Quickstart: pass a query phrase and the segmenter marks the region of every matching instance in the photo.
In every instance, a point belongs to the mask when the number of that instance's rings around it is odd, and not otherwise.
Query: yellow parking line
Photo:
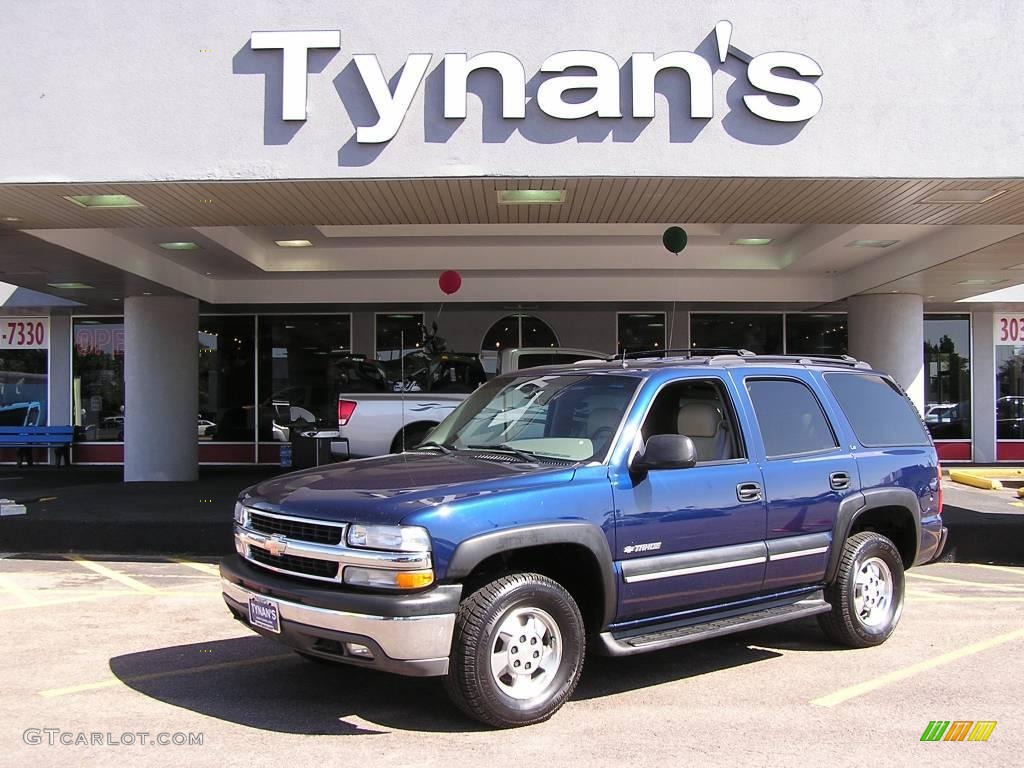
[[[1024,591],[1024,585],[1020,586],[967,581],[945,577],[921,574],[911,571],[906,574],[909,577],[942,583],[953,584],[962,586],[979,587],[1001,591],[1005,591],[1020,592]]]
[[[170,558],[171,561],[189,567],[193,569],[209,575],[219,576],[219,569],[217,566],[210,564],[191,561],[178,558]]]
[[[293,658],[292,654],[288,653],[205,665],[183,669],[173,670],[119,678],[111,678],[97,682],[40,691],[39,695],[46,698],[57,697],[116,686],[122,683],[126,684],[202,672],[226,669],[289,658]]]
[[[118,582],[136,591],[147,594],[159,594],[159,590],[122,573],[118,572],[98,563],[83,558],[77,555],[65,555],[66,558],[80,565],[85,568]]]
[[[1024,578],[1024,568],[1018,568],[985,564],[973,563],[965,563],[961,565],[965,565],[971,567],[993,570],[1012,574]]]
[[[812,701],[813,706],[832,707],[859,696],[866,694],[890,684],[971,655],[985,651],[1002,644],[1024,639],[1024,628],[972,644],[899,670],[886,674],[865,682],[850,686]]]
[[[32,594],[31,590],[26,589],[17,584],[13,578],[4,575],[0,575],[0,585],[6,593],[12,594],[26,606],[35,606],[40,603]]]

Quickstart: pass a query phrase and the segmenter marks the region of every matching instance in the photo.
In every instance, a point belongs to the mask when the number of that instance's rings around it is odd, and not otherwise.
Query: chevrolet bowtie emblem
[[[279,534],[273,534],[264,541],[264,546],[271,555],[276,557],[280,556],[286,552],[288,544],[284,537]]]

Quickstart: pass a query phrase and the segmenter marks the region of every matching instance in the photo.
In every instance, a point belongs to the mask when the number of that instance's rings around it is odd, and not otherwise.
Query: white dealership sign
[[[718,63],[724,64],[730,55],[745,63],[748,83],[763,93],[744,95],[743,104],[753,115],[768,121],[787,123],[805,122],[816,115],[822,106],[822,94],[811,79],[822,76],[822,69],[811,57],[795,52],[776,51],[751,56],[731,45],[732,23],[723,20],[714,27]],[[620,105],[620,64],[611,56],[599,51],[571,50],[552,54],[542,61],[540,72],[547,76],[539,85],[536,96],[537,107],[549,117],[570,121],[591,116],[613,119],[624,117]],[[357,143],[383,143],[395,137],[428,71],[434,54],[418,53],[409,54],[392,90],[376,54],[358,53],[351,57],[377,114],[377,123],[356,128]],[[507,52],[491,51],[470,56],[465,53],[443,53],[443,118],[461,120],[467,117],[467,81],[472,71],[492,70],[501,81],[501,118],[513,120],[526,118],[526,69],[519,59]],[[655,117],[655,79],[660,71],[676,69],[688,74],[690,118],[707,119],[714,118],[712,62],[694,51],[672,51],[661,55],[639,52],[629,56],[632,118]],[[282,120],[306,121],[308,51],[316,49],[339,49],[343,43],[339,30],[311,31],[259,31],[251,33],[250,46],[253,50],[282,50]],[[586,100],[565,100],[566,92],[590,92]],[[770,96],[785,97],[789,103],[781,104]],[[784,70],[798,77],[780,75],[776,70]]]
[[[0,350],[31,349],[49,349],[49,317],[0,317]]]

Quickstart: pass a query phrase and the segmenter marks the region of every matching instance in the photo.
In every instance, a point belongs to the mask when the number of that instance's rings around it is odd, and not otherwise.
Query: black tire
[[[851,536],[844,544],[835,581],[825,589],[825,599],[833,606],[830,612],[818,615],[819,626],[833,642],[847,647],[861,648],[879,645],[889,638],[897,626],[903,609],[905,580],[903,562],[899,552],[891,540],[876,532],[866,531]],[[879,617],[869,620],[858,613],[856,605],[857,589],[856,578],[862,568],[873,560],[881,561],[887,567],[891,581],[891,598]]]
[[[502,577],[478,589],[463,601],[457,614],[448,674],[444,681],[446,691],[456,706],[469,716],[491,726],[506,728],[535,724],[550,718],[571,696],[579,681],[585,652],[585,627],[576,602],[561,585],[546,577],[535,573],[520,573]],[[522,609],[539,610],[556,624],[561,637],[561,658],[541,691],[531,698],[516,698],[503,690],[491,668],[491,654],[498,641],[498,630],[506,619]]]

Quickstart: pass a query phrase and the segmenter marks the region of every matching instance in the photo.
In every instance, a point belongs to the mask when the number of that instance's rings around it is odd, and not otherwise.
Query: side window
[[[892,382],[878,375],[855,373],[837,373],[824,375],[826,382],[834,394],[847,417],[859,441],[869,447],[929,445],[930,440],[914,406],[898,389]]]
[[[792,379],[765,379],[747,378],[746,384],[760,429],[766,453],[769,458],[818,452],[835,448],[838,444],[818,400],[812,391],[802,382]]]
[[[736,427],[734,412],[721,382],[713,379],[688,379],[667,385],[656,396],[641,428],[641,436],[644,441],[657,434],[683,434],[693,439],[699,463],[731,460],[745,457],[740,433]]]

